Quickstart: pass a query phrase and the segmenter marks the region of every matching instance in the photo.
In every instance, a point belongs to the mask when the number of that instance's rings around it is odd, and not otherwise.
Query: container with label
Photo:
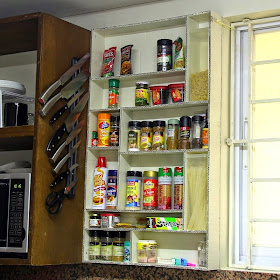
[[[153,142],[152,149],[155,150],[164,150],[165,148],[165,121],[155,120],[157,121],[153,121]]]
[[[110,146],[119,146],[119,128],[120,116],[111,116],[110,123],[110,138],[109,140]]]
[[[115,261],[120,261],[120,262],[124,261],[124,246],[125,232],[115,232],[114,238],[113,241],[113,256],[112,260]]]
[[[90,214],[89,217],[89,227],[93,227],[100,228],[101,226],[101,218],[100,214]]]
[[[110,79],[109,82],[109,97],[108,108],[118,108],[119,104],[119,83],[120,81],[116,79]]]
[[[136,82],[135,97],[135,106],[144,106],[149,105],[149,98],[150,100],[149,94],[150,92],[149,87],[149,83],[144,81],[138,81],[140,82]]]
[[[172,40],[168,39],[161,39],[157,41],[157,71],[166,71],[172,69],[172,42],[173,44]]]
[[[202,148],[207,149],[208,147],[209,132],[208,127],[208,111],[206,111],[206,114],[204,122],[204,126],[202,132]]]
[[[93,260],[100,259],[101,249],[100,231],[90,231],[89,234],[89,248],[88,250],[89,260]]]
[[[153,105],[155,105],[168,104],[169,100],[169,91],[168,86],[162,86],[158,85],[160,86],[151,86],[150,88],[152,96]]]
[[[102,213],[101,216],[101,227],[104,228],[113,228],[115,224],[120,223],[120,214],[116,213]]]
[[[184,90],[185,84],[183,83],[179,83],[181,84],[170,84],[169,87],[170,94],[172,98],[173,103],[182,102],[184,101]]]
[[[91,145],[92,147],[96,147],[98,144],[98,132],[96,131],[92,131],[92,141]]]
[[[180,119],[180,136],[179,145],[179,149],[190,149],[190,136],[191,122],[191,118],[188,116],[182,116]]]
[[[177,119],[172,119],[168,120],[167,140],[166,144],[167,146],[167,150],[171,150],[178,149],[178,145],[179,127],[179,120]]]
[[[183,167],[175,167],[174,170],[174,209],[182,209],[183,201],[183,194],[184,178]]]
[[[102,232],[101,243],[100,258],[103,260],[112,261],[113,251],[113,232],[105,231],[106,232]]]
[[[110,121],[111,115],[107,113],[99,113],[98,116],[98,146],[109,146],[110,128]]]
[[[106,209],[116,209],[117,207],[117,175],[118,171],[116,170],[109,170],[108,175],[108,181],[107,192]]]
[[[127,171],[127,178],[126,205],[126,209],[129,210],[140,210],[141,208],[141,196],[142,176],[142,172],[140,171]]]
[[[197,149],[202,148],[202,134],[203,124],[204,118],[201,116],[196,115],[192,117],[192,129],[191,127],[192,135],[191,148],[193,149]]]
[[[139,263],[156,263],[157,259],[157,242],[154,240],[138,240],[137,246],[138,262]]]
[[[131,245],[130,241],[124,241],[124,262],[130,262],[131,260]]]
[[[152,144],[153,128],[153,122],[151,121],[142,121],[141,124],[141,151],[148,151],[152,150]]]
[[[158,209],[160,210],[164,210],[171,209],[171,203],[172,183],[172,169],[167,167],[162,167],[164,168],[159,168],[158,185]]]
[[[141,122],[137,121],[129,121],[128,126],[128,151],[140,151],[140,140],[141,126]]]
[[[143,176],[143,209],[150,210],[158,209],[157,208],[157,194],[158,176],[158,172],[154,171],[144,171]]]

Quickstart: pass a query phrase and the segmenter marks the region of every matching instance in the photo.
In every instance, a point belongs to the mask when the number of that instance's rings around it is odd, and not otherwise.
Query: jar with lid
[[[102,231],[101,243],[100,258],[103,260],[112,261],[113,251],[113,232],[105,231],[103,233]]]
[[[110,138],[109,140],[110,146],[119,146],[119,128],[120,116],[111,116],[110,121],[110,128],[111,126],[110,133]]]
[[[117,207],[117,177],[118,171],[116,170],[109,170],[108,173],[108,177],[107,194],[106,205],[106,209],[116,209]]]
[[[169,84],[169,88],[170,94],[172,98],[173,103],[182,102],[184,101],[184,91],[185,85],[184,83],[180,83],[178,84]]]
[[[141,208],[141,197],[142,177],[142,172],[140,171],[127,171],[127,179],[126,198],[126,209],[129,210],[140,210]]]
[[[89,260],[93,260],[100,259],[101,250],[101,246],[100,233],[99,231],[90,231],[89,234],[89,251],[88,249]]]
[[[129,121],[128,126],[128,151],[140,151],[140,140],[141,126],[141,122],[137,121]]]
[[[169,90],[168,86],[165,86],[159,85],[157,86],[151,86],[150,89],[152,97],[153,105],[155,105],[168,104],[169,100]]]
[[[114,238],[113,241],[113,255],[112,259],[113,261],[117,261],[121,262],[124,261],[124,248],[125,232],[115,232]]]
[[[149,94],[150,92],[149,87],[149,83],[144,81],[138,81],[137,83],[136,81],[135,98],[135,106],[144,106],[149,105],[149,98],[150,100]]]
[[[95,214],[90,214],[89,217],[89,227],[93,227],[100,228],[101,226],[101,218],[100,214],[99,214],[93,213]]]
[[[141,124],[141,151],[147,151],[152,150],[152,138],[153,132],[152,134],[153,126],[153,122],[151,121],[142,121]]]
[[[190,134],[191,122],[191,118],[188,116],[182,116],[180,119],[180,136],[179,145],[179,149],[190,149]]]
[[[92,141],[91,145],[92,147],[96,147],[98,144],[98,135],[97,131],[92,131]]]
[[[158,185],[158,209],[161,210],[171,209],[172,188],[172,169],[168,167],[162,167],[164,168],[159,168]]]
[[[178,144],[179,128],[179,120],[175,119],[171,119],[169,120],[168,121],[167,139],[167,141],[166,146],[167,144],[167,150],[179,149],[178,148]]]
[[[104,228],[113,228],[115,224],[119,223],[120,221],[120,214],[118,213],[102,213],[101,216],[101,227]]]
[[[158,176],[158,172],[154,171],[144,171],[143,176],[143,209],[148,210],[153,210],[157,209],[157,196]]]
[[[202,148],[202,136],[203,122],[204,120],[202,116],[197,116],[197,115],[192,117],[192,135],[191,148],[193,149],[197,149]]]
[[[153,121],[153,142],[152,149],[155,150],[164,150],[165,148],[165,121],[155,120],[157,121]]]
[[[168,39],[161,39],[157,41],[157,71],[166,71],[172,69],[172,40]]]
[[[120,81],[116,79],[110,79],[109,82],[109,97],[108,108],[118,108],[119,106],[119,83]]]

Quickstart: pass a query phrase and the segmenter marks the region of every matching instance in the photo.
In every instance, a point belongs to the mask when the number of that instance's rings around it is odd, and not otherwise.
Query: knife
[[[89,59],[90,55],[89,53],[86,53],[79,61],[63,74],[60,78],[44,91],[42,95],[40,96],[39,101],[43,106],[47,101],[51,95],[59,86],[63,86],[75,73],[78,70],[82,67],[85,62]]]
[[[50,140],[47,146],[46,150],[47,152],[51,152],[54,147],[58,144],[63,135],[66,131],[67,131],[69,134],[72,129],[72,128],[76,121],[79,117],[84,108],[88,101],[89,97],[89,93],[87,91],[82,98],[69,115],[65,121],[65,122],[55,133]]]
[[[76,167],[78,167],[78,164],[73,164],[71,167],[62,173],[58,175],[57,176],[50,185],[51,188],[53,188],[57,185],[69,175],[73,172]]]
[[[45,117],[49,111],[60,98],[68,99],[78,90],[79,90],[86,81],[88,78],[90,74],[88,71],[82,71],[77,77],[72,80],[56,95],[49,100],[39,111],[40,115],[43,117]]]
[[[75,128],[69,135],[65,141],[66,142],[63,142],[50,159],[51,163],[55,163],[59,157],[64,148],[79,134],[83,127],[85,123],[85,120],[83,120],[79,122],[79,123]],[[51,150],[50,152],[52,152]]]
[[[70,156],[71,157],[73,155],[80,145],[81,143],[81,141],[78,141],[75,145],[70,151],[69,153],[62,158],[53,170],[54,173],[57,174],[63,166]]]
[[[84,93],[85,89],[83,88],[81,89],[80,89],[78,93],[73,97],[71,99],[67,104],[59,109],[51,118],[49,122],[52,124],[58,119],[59,119],[60,115],[61,117],[67,109],[70,108],[71,105],[74,104],[77,99]]]

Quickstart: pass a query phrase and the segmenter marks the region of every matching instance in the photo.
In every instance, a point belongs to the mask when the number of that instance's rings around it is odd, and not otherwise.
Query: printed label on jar
[[[135,92],[135,101],[136,105],[138,103],[144,103],[149,104],[149,90],[147,89],[136,89]]]
[[[119,144],[119,132],[115,130],[113,132],[111,129],[110,138],[110,142],[111,144],[115,144],[115,145]]]
[[[143,188],[143,206],[152,206],[156,207],[157,205],[157,184],[159,182],[155,179],[144,179]]]
[[[150,150],[152,146],[152,141],[151,132],[146,132],[148,133],[143,132],[141,135],[141,150]]]
[[[122,243],[114,243],[113,246],[113,256],[119,257],[123,257],[124,255],[124,244]]]
[[[206,129],[204,128],[202,132],[202,142],[203,146],[208,146],[208,129]]]
[[[89,246],[89,256],[100,256],[101,246],[100,242],[96,243],[92,242],[94,243],[90,243]]]
[[[182,101],[182,95],[179,89],[174,88],[174,89],[171,90],[171,94],[174,102]]]
[[[102,241],[101,246],[101,256],[104,257],[112,257],[113,251],[113,244],[109,244],[104,242],[104,244]]]
[[[139,149],[140,143],[139,144],[140,136],[140,131],[135,131],[131,130],[129,131],[128,132],[128,149]]]
[[[98,136],[98,145],[101,146],[109,146],[110,127],[110,123],[106,122],[108,121],[102,121],[99,123]]]
[[[175,137],[175,129],[169,129],[167,130],[168,136],[168,137],[173,138]]]
[[[182,209],[183,195],[183,184],[178,184],[174,183],[174,209]]]
[[[164,137],[163,132],[155,132],[153,135],[153,149],[155,150],[160,149],[164,149]]]
[[[154,89],[153,91],[152,89],[152,95],[153,103],[154,105],[158,105],[162,103],[161,102],[160,94],[159,90]]]
[[[126,207],[140,207],[139,187],[139,180],[137,179],[128,179],[127,182],[127,194],[126,203]]]
[[[181,137],[185,138],[189,138],[190,136],[190,128],[188,127],[180,127],[180,133]]]
[[[91,142],[92,147],[98,146],[97,145],[98,143],[98,139],[92,139],[92,144]]]
[[[113,107],[115,105],[119,103],[119,97],[118,90],[110,89],[109,92],[109,107]]]
[[[115,179],[111,179],[113,180],[109,180],[108,185],[107,191],[107,195],[106,206],[117,206],[117,180]]]
[[[168,63],[171,65],[171,55],[164,55],[166,54],[160,55],[158,53],[157,59],[157,63],[160,64],[164,64],[164,65]]]
[[[158,204],[158,209],[162,209],[160,210],[167,209],[171,209],[171,185],[159,185],[158,187],[159,191]]]
[[[89,220],[89,226],[92,227],[100,227],[101,223],[101,219],[99,219],[93,218],[95,219],[91,218]]]

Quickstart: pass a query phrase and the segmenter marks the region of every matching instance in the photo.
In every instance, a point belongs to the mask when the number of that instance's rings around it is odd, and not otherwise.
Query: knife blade
[[[90,55],[89,53],[86,53],[80,60],[63,74],[59,79],[46,89],[43,93],[39,98],[39,102],[43,105],[45,104],[51,95],[59,86],[63,86],[74,74],[77,71],[82,67],[85,62],[89,59]]]
[[[70,174],[74,171],[75,168],[79,166],[78,164],[73,164],[70,168],[58,175],[56,177],[50,185],[50,188],[54,188],[56,186]]]
[[[81,88],[88,78],[90,74],[88,71],[82,71],[77,77],[72,80],[56,95],[49,100],[39,111],[39,112],[42,117],[45,117],[49,111],[59,99],[63,98],[64,99],[69,99],[75,92]]]
[[[83,120],[79,122],[79,123],[75,128],[69,135],[66,139],[60,146],[53,155],[50,159],[51,164],[52,163],[55,163],[59,157],[64,148],[79,134],[83,127],[85,123],[85,120]],[[51,150],[50,152],[52,152]]]
[[[85,89],[83,88],[81,89],[80,89],[78,93],[73,97],[70,100],[67,104],[59,109],[51,118],[49,122],[52,124],[63,115],[65,111],[69,108],[70,108],[71,105],[75,103],[75,102],[85,91]]]
[[[89,98],[89,94],[87,91],[82,98],[73,110],[69,115],[62,126],[57,130],[50,140],[47,146],[46,150],[47,152],[51,152],[53,148],[57,145],[62,137],[66,131],[67,131],[69,134],[72,129],[73,126],[83,110],[87,103]]]
[[[62,158],[53,170],[54,173],[57,174],[63,166],[70,156],[71,157],[73,155],[80,145],[81,143],[81,141],[78,141],[75,145],[70,151],[69,153]]]

